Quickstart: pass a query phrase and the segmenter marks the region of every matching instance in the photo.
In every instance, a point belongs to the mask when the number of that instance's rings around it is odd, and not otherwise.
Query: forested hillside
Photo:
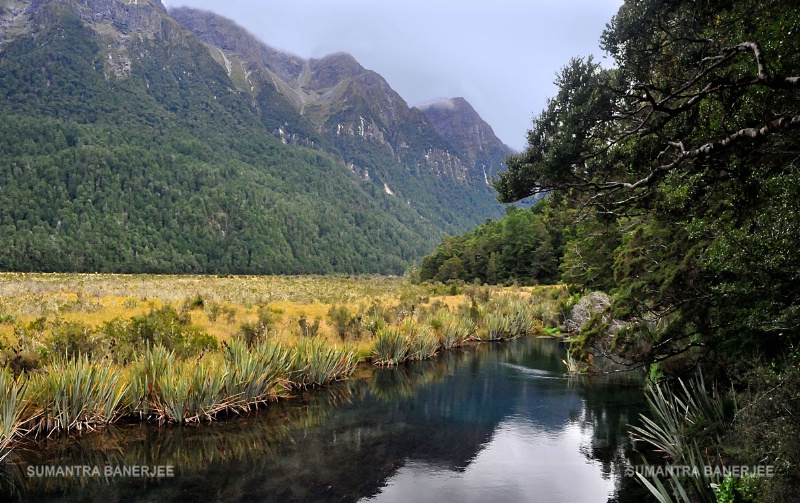
[[[462,186],[422,165],[416,177],[383,150],[344,137],[337,145],[297,113],[281,94],[266,85],[254,96],[237,89],[235,75],[212,57],[215,51],[170,17],[159,2],[120,3],[115,0],[95,0],[87,4],[49,1],[11,2],[0,7],[0,181],[0,270],[208,273],[400,273],[445,234],[461,231],[495,213]],[[307,133],[309,142],[290,142],[281,127]],[[410,149],[425,149],[408,141]],[[432,141],[446,143],[434,133]]]

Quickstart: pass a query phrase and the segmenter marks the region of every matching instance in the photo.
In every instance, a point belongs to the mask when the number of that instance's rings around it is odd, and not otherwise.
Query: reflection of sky
[[[392,476],[378,495],[363,501],[381,502],[433,501],[439,503],[456,502],[460,503],[493,501],[502,502],[605,502],[614,491],[614,480],[603,477],[600,463],[588,460],[581,452],[581,446],[591,442],[591,431],[582,432],[578,424],[572,421],[559,430],[544,430],[523,417],[513,416],[503,421],[496,429],[491,439],[480,451],[462,473],[433,467],[426,463],[410,461]]]

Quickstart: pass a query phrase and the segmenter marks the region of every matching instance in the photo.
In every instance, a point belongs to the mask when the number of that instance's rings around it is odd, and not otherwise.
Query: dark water
[[[635,422],[643,406],[641,389],[630,382],[596,378],[569,378],[563,375],[564,348],[557,340],[525,339],[505,344],[482,345],[403,369],[364,371],[351,381],[270,406],[267,410],[207,426],[186,428],[135,425],[119,426],[105,432],[52,441],[14,451],[0,476],[5,499],[38,502],[351,502],[433,501],[438,503],[498,501],[573,502],[642,501],[642,492],[633,479],[622,476],[630,448],[625,425]],[[173,478],[96,477],[35,476],[34,468],[80,465],[104,471],[105,467],[168,466],[176,472]]]

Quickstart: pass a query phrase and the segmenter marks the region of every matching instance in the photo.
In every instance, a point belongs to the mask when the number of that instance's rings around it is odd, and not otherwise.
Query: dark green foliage
[[[797,439],[800,434],[800,423],[796,420],[800,413],[800,357],[796,350],[794,354],[777,362],[767,364],[763,362],[741,375],[737,382],[744,390],[736,399],[743,405],[737,413],[726,447],[729,457],[745,465],[770,465],[775,468],[776,476],[768,480],[757,480],[757,493],[764,493],[760,501],[780,502],[787,500],[786,494],[795,494],[800,486],[800,444]]]
[[[509,171],[495,184],[505,201],[542,191],[553,191],[584,212],[584,220],[571,229],[562,266],[564,278],[582,287],[611,289],[615,294],[614,316],[635,323],[618,337],[617,347],[631,349],[630,357],[648,362],[684,354],[688,367],[705,354],[728,360],[731,354],[764,353],[774,357],[800,341],[798,228],[800,213],[796,195],[800,187],[796,150],[800,120],[797,70],[800,66],[798,38],[786,34],[800,26],[800,17],[791,1],[774,0],[767,2],[627,2],[604,34],[604,46],[615,57],[618,68],[607,71],[590,60],[573,60],[559,76],[559,93],[535,122],[526,152],[509,159]]]
[[[128,321],[118,318],[105,323],[100,331],[110,341],[112,358],[117,362],[128,363],[136,359],[148,347],[160,346],[175,353],[179,358],[188,358],[216,348],[218,343],[214,337],[190,325],[190,319],[188,313],[179,313],[173,306],[166,306],[159,309],[154,309],[145,315],[132,317]]]
[[[224,70],[209,56],[207,48],[192,38],[177,43],[158,38],[135,41],[130,53],[147,55],[133,58],[130,74],[117,78],[104,67],[105,49],[100,38],[65,9],[55,9],[34,36],[18,38],[0,48],[0,216],[0,270],[245,274],[294,273],[402,273],[410,262],[432,248],[444,231],[455,232],[474,223],[473,201],[465,199],[461,208],[449,208],[446,200],[456,200],[459,190],[443,181],[436,188],[384,171],[385,166],[399,167],[390,156],[343,152],[339,162],[318,151],[284,145],[269,132],[272,125],[264,116],[279,97],[263,94],[256,103],[234,90]],[[363,182],[341,160],[372,167],[376,179]],[[382,188],[384,177],[399,194],[388,196]],[[314,138],[310,129],[302,134]]]
[[[559,92],[533,124],[526,152],[508,159],[509,171],[494,184],[505,202],[538,193],[556,194],[584,219],[570,229],[563,266],[564,277],[580,287],[608,289],[615,299],[608,313],[596,316],[575,344],[584,354],[609,352],[632,363],[657,364],[665,374],[681,374],[701,365],[708,376],[736,394],[739,407],[734,430],[739,437],[726,440],[742,450],[731,463],[784,464],[781,479],[759,481],[762,501],[789,501],[797,498],[796,348],[800,345],[800,202],[800,166],[797,146],[800,141],[800,13],[794,0],[699,1],[626,1],[603,35],[603,44],[615,60],[615,68],[605,69],[591,60],[573,60],[558,77]],[[610,319],[623,320],[624,327],[610,336]]]
[[[84,323],[75,321],[77,322],[64,322],[56,323],[52,328],[52,334],[48,342],[48,348],[51,356],[56,357],[76,358],[82,355],[90,359],[94,357],[104,355],[103,341],[100,340],[92,327]]]
[[[557,280],[558,257],[556,253],[558,248],[544,218],[537,209],[525,210],[510,207],[505,217],[498,221],[490,220],[473,231],[460,236],[446,238],[434,253],[424,258],[419,271],[419,280],[424,281],[436,281],[447,282],[459,280],[492,284],[516,282],[523,284],[545,283]]]

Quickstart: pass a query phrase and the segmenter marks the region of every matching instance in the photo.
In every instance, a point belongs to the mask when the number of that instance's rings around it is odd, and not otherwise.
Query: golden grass
[[[0,273],[0,352],[9,371],[31,378],[41,432],[103,425],[122,414],[179,422],[211,420],[218,411],[250,407],[277,397],[272,391],[272,380],[259,384],[263,375],[272,375],[260,358],[270,348],[278,348],[290,364],[281,380],[298,387],[322,385],[351,375],[358,360],[372,359],[375,364],[398,364],[407,360],[423,359],[471,340],[496,340],[541,333],[543,321],[556,318],[567,293],[563,287],[444,287],[440,285],[415,285],[403,278],[375,276],[285,276],[251,277]],[[170,352],[170,369],[149,375],[140,371],[156,349],[148,344],[158,339],[159,351]],[[301,326],[315,330],[313,338],[301,335]],[[248,391],[242,403],[238,388]],[[120,406],[122,393],[131,402]],[[224,361],[238,351],[234,363]],[[340,340],[336,325],[345,338]]]
[[[340,343],[327,314],[332,306],[346,306],[353,314],[376,303],[391,309],[404,301],[420,309],[436,304],[446,306],[452,311],[471,301],[463,292],[457,295],[433,295],[432,286],[415,285],[400,277],[372,276],[237,276],[84,274],[0,273],[0,320],[6,314],[6,322],[0,322],[0,343],[8,346],[16,343],[15,326],[26,326],[40,318],[67,322],[78,321],[96,329],[114,318],[129,319],[169,305],[179,308],[190,299],[201,298],[206,308],[199,307],[189,310],[192,325],[222,341],[230,340],[244,323],[256,323],[261,308],[271,309],[275,323],[273,336],[282,342],[293,345],[297,342],[300,318],[305,317],[310,324],[319,319],[319,336],[334,344]],[[518,296],[544,300],[564,293],[561,286],[535,286],[531,287],[490,287],[494,291],[511,292]],[[354,348],[360,356],[370,354],[370,340],[354,341]],[[218,305],[222,312],[213,322],[207,310],[211,303]]]
[[[320,334],[334,342],[336,338],[325,316],[332,305],[345,305],[355,312],[359,305],[375,301],[395,305],[401,295],[423,295],[426,290],[399,277],[369,276],[239,276],[232,277],[149,275],[8,273],[0,273],[0,312],[14,316],[15,324],[26,326],[40,317],[81,322],[97,328],[111,319],[138,316],[168,304],[178,307],[188,299],[200,296],[206,304],[214,302],[224,308],[237,310],[232,320],[223,315],[212,323],[204,309],[192,309],[190,313],[193,325],[223,341],[231,337],[243,323],[258,320],[258,307],[267,306],[275,312],[279,337],[288,341],[297,330],[299,318],[304,315],[309,321],[320,320]],[[6,345],[14,342],[14,323],[1,323],[0,337]]]

